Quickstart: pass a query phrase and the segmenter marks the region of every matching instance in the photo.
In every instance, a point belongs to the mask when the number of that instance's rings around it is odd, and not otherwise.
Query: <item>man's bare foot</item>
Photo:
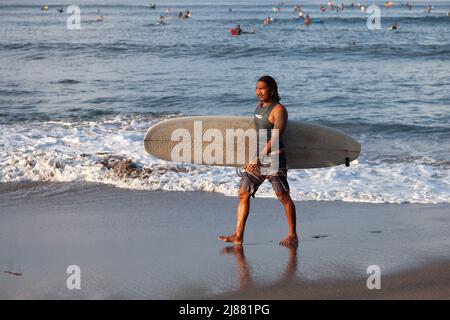
[[[298,239],[297,235],[292,235],[294,236],[289,236],[284,239],[278,243],[280,244],[278,245],[289,247],[298,246]]]
[[[234,234],[230,236],[219,236],[218,239],[223,241],[226,242],[231,242],[239,245],[242,244],[243,240],[243,238],[238,236],[235,234]]]

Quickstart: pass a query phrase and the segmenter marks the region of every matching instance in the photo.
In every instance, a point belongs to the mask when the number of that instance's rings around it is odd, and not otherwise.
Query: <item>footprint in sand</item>
[[[5,273],[16,276],[22,276],[22,273],[16,272],[12,272],[8,270],[3,272]]]
[[[316,239],[325,238],[329,236],[327,235],[315,235],[317,236],[312,236],[312,238]]]

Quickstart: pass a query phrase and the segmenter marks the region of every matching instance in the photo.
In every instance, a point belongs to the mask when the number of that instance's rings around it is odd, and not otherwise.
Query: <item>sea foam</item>
[[[154,116],[133,114],[108,117],[95,121],[82,121],[78,122],[56,121],[0,125],[3,133],[0,143],[3,147],[0,152],[0,182],[48,181],[55,182],[89,182],[109,184],[122,188],[142,190],[187,191],[217,192],[229,196],[236,196],[240,180],[234,168],[182,164],[159,160],[145,154],[143,147],[143,137],[149,127],[162,119]],[[350,167],[340,166],[328,168],[301,170],[290,170],[288,174],[292,198],[296,200],[314,200],[383,203],[431,203],[450,202],[450,162],[434,159],[430,154],[424,157],[394,158],[381,154],[368,156],[363,152],[373,150],[372,141],[364,136],[356,137],[362,142],[363,150],[361,157],[352,163]],[[265,182],[257,192],[257,197],[275,197],[269,182]],[[408,153],[408,146],[402,145],[402,152]],[[414,154],[413,145],[409,154]]]

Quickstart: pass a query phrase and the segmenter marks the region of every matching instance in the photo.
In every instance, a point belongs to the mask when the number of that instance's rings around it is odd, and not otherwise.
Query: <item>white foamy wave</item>
[[[239,179],[234,169],[220,167],[185,165],[162,161],[146,155],[143,149],[143,137],[148,128],[161,119],[148,116],[124,115],[104,119],[100,121],[27,123],[1,126],[2,132],[0,158],[0,182],[47,181],[61,182],[80,181],[113,184],[117,187],[144,190],[187,191],[204,191],[217,192],[231,196],[237,195]],[[390,203],[410,202],[415,203],[429,203],[450,202],[450,163],[435,161],[429,156],[425,159],[416,158],[408,162],[386,162],[367,160],[363,155],[348,168],[342,166],[330,168],[303,170],[291,170],[288,175],[292,197],[296,200],[336,200],[357,202]],[[260,188],[257,197],[275,197],[270,185],[267,181]]]

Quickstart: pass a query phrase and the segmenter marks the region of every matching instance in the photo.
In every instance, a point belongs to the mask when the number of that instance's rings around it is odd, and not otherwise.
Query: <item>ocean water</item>
[[[293,7],[297,2],[285,1],[279,13],[271,11],[278,1],[159,1],[155,10],[149,9],[146,1],[91,1],[78,1],[81,11],[81,30],[67,30],[66,24],[69,14],[57,12],[57,8],[71,5],[67,0],[50,6],[48,11],[40,11],[41,1],[1,1],[0,9],[0,183],[38,181],[91,182],[112,184],[123,188],[152,190],[217,192],[236,196],[239,180],[234,169],[180,164],[161,161],[144,154],[142,138],[150,126],[167,118],[188,115],[251,115],[256,101],[254,86],[260,76],[270,73],[278,82],[282,102],[288,109],[290,118],[329,126],[354,136],[362,145],[362,155],[348,168],[342,166],[322,169],[292,170],[288,173],[294,200],[336,200],[362,202],[400,202],[427,203],[450,202],[450,47],[450,1],[412,1],[412,10],[399,6],[389,9],[381,8],[381,30],[368,30],[366,22],[369,15],[348,7],[342,12],[319,12],[321,1],[301,1],[303,10],[322,22],[306,27],[295,16]],[[245,30],[257,27],[256,35],[232,37],[227,30],[237,24]],[[274,197],[270,184],[265,183],[256,196]],[[192,17],[186,20],[177,19],[177,12],[190,9]],[[160,15],[168,16],[167,24],[159,27],[155,22]],[[263,26],[262,21],[267,15],[275,19],[271,25]],[[388,25],[399,22],[400,30],[388,31]],[[104,17],[104,22],[95,22],[99,8]],[[424,11],[430,3],[434,6],[431,14]]]

